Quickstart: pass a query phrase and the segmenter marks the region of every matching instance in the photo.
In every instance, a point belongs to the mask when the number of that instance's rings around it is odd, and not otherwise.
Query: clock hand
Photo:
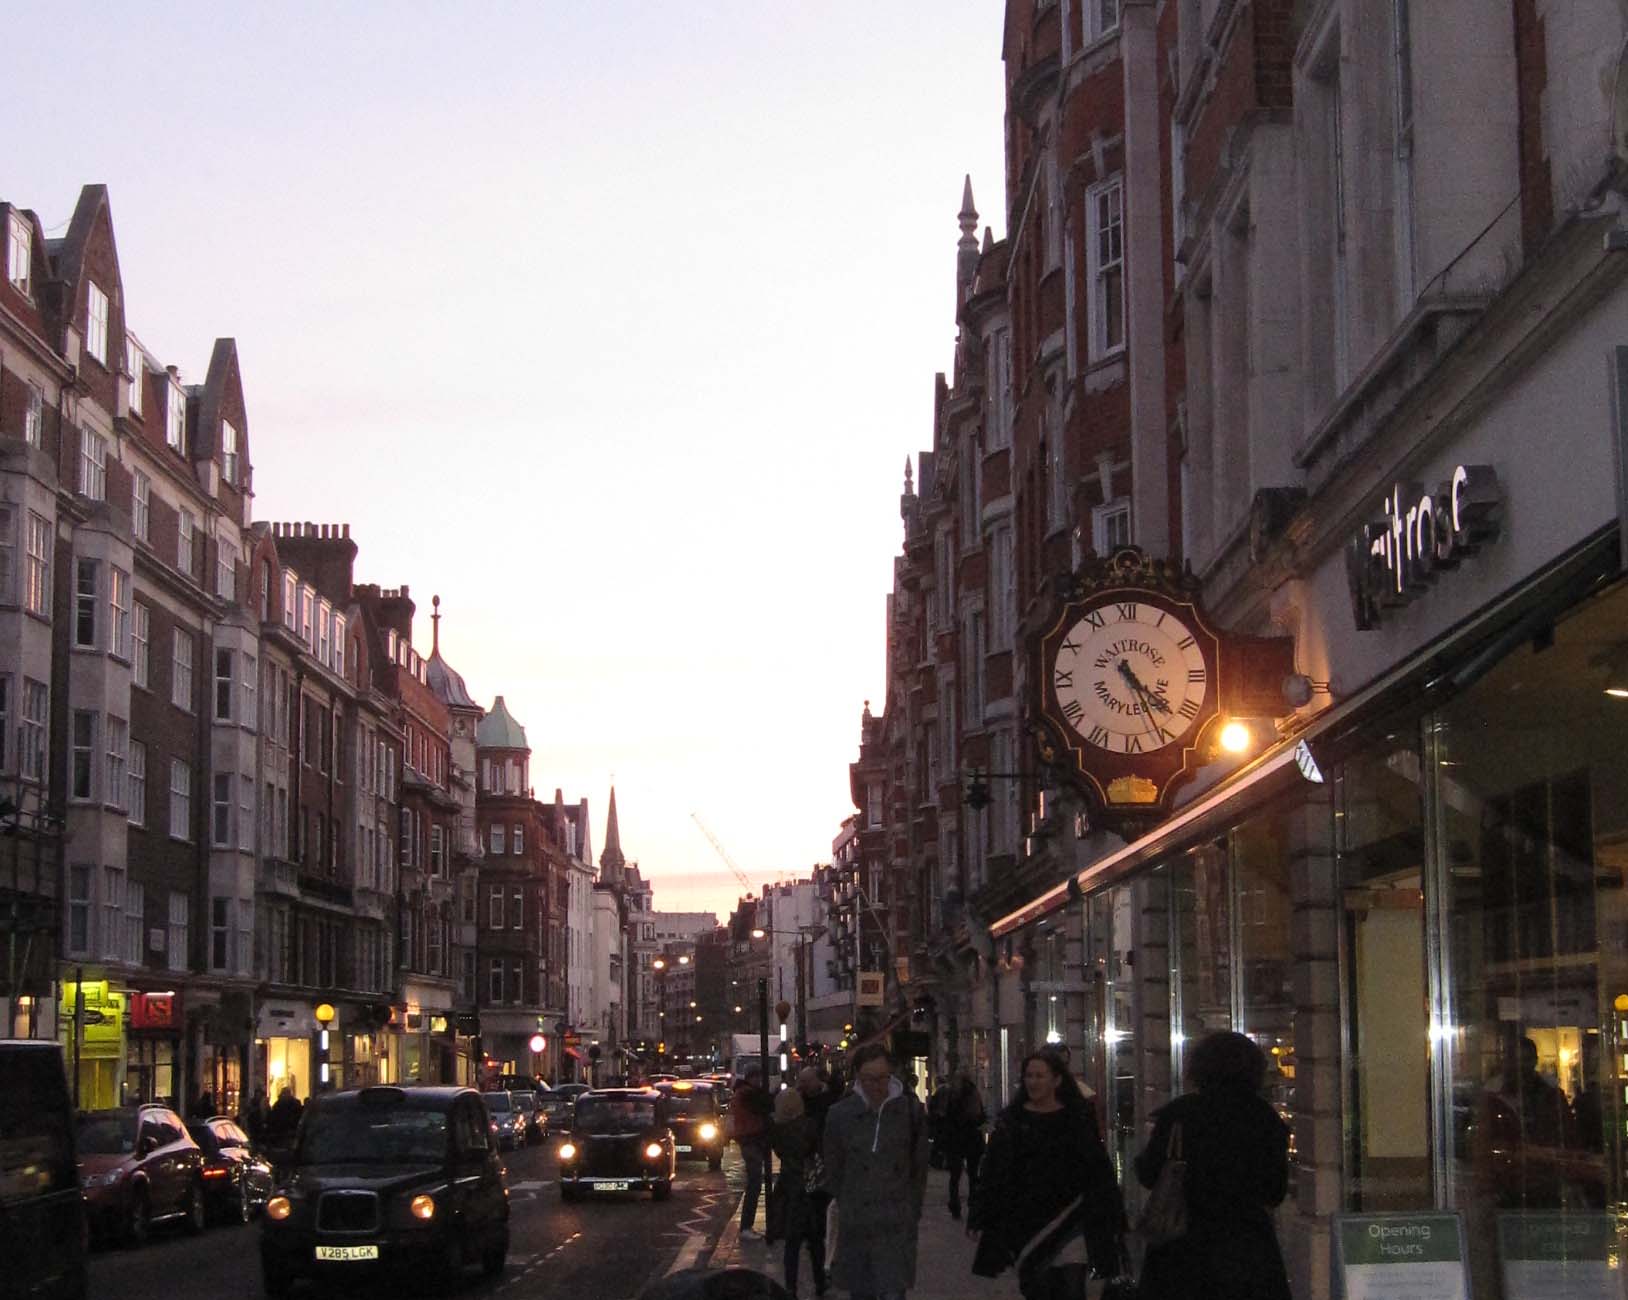
[[[1162,744],[1164,740],[1162,729],[1155,723],[1153,716],[1153,708],[1150,702],[1150,693],[1130,667],[1128,661],[1121,659],[1117,666],[1119,672],[1142,702],[1144,725],[1158,744]]]

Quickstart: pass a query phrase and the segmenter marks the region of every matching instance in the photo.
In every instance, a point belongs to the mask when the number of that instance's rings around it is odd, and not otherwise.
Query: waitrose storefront
[[[1134,1203],[1130,1165],[1156,1109],[1178,1091],[1185,1052],[1208,1031],[1248,1032],[1270,1054],[1270,1097],[1294,1130],[1292,1189],[1278,1221],[1297,1297],[1339,1295],[1337,1236],[1349,1237],[1345,1266],[1358,1267],[1369,1214],[1420,1239],[1459,1256],[1474,1300],[1517,1300],[1535,1294],[1621,1298],[1628,1194],[1628,584],[1622,577],[1621,492],[1613,415],[1596,347],[1592,352],[1593,404],[1561,348],[1458,440],[1412,465],[1405,481],[1372,492],[1349,541],[1287,593],[1299,606],[1301,667],[1335,684],[1338,701],[1298,718],[1284,740],[1188,802],[1154,832],[1083,867],[1071,882],[995,923],[996,951],[1025,954],[1025,1042],[1043,1039],[1042,1015],[1060,1000],[1067,1017],[1056,1028],[1073,1045]],[[1564,426],[1542,418],[1546,406],[1574,414]]]

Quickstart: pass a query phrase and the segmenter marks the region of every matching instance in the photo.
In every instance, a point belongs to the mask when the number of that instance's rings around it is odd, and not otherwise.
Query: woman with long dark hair
[[[1267,1058],[1253,1041],[1241,1033],[1224,1032],[1205,1036],[1192,1051],[1187,1073],[1193,1091],[1178,1097],[1156,1113],[1153,1134],[1134,1164],[1141,1184],[1153,1188],[1168,1159],[1185,1160],[1186,1234],[1148,1249],[1141,1276],[1141,1296],[1152,1300],[1291,1300],[1288,1280],[1270,1212],[1287,1194],[1289,1129],[1262,1095]]]
[[[1118,1184],[1092,1112],[1059,1054],[1043,1050],[1030,1053],[1022,1062],[1022,1093],[998,1115],[971,1206],[968,1229],[981,1234],[974,1271],[990,1277],[1015,1264],[1024,1300],[1082,1300],[1088,1276],[1109,1277],[1119,1273],[1123,1214]]]

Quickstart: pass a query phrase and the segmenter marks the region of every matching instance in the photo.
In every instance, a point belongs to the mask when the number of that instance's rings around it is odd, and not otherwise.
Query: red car
[[[202,1152],[175,1111],[161,1105],[143,1105],[80,1113],[77,1146],[86,1212],[93,1229],[111,1233],[130,1246],[143,1244],[154,1224],[179,1220],[189,1233],[203,1231],[206,1215]]]

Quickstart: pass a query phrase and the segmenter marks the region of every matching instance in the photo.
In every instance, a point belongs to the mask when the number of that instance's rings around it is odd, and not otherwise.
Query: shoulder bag
[[[1186,1195],[1186,1178],[1187,1166],[1182,1154],[1181,1123],[1173,1123],[1167,1142],[1166,1157],[1138,1219],[1137,1230],[1148,1247],[1162,1245],[1185,1236],[1188,1229],[1188,1209]]]

